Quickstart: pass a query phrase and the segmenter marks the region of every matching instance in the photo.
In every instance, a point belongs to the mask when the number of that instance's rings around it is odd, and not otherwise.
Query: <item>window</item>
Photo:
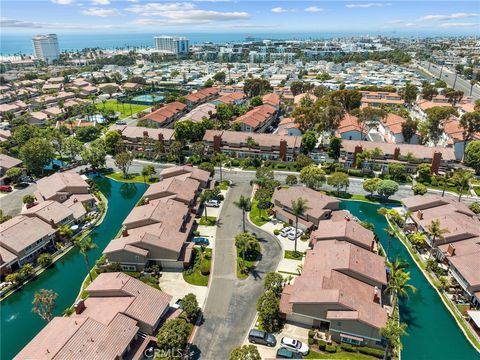
[[[341,336],[341,342],[342,342],[354,345],[361,345],[361,341],[359,340],[354,339],[347,337],[345,337]]]
[[[136,266],[132,265],[122,265],[122,270],[125,271],[136,271]]]

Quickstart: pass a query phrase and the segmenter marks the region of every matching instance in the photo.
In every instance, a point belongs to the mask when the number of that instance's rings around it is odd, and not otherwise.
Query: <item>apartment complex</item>
[[[68,317],[56,317],[51,321],[16,355],[15,359],[123,359],[141,358],[146,347],[156,340],[153,336],[160,325],[169,316],[171,296],[123,273],[101,273],[87,288],[88,297],[75,303],[75,313]]]
[[[42,60],[50,64],[55,60],[59,58],[60,53],[57,35],[55,34],[48,34],[44,35],[37,35],[32,39],[34,54],[35,58]]]
[[[341,231],[332,232],[330,236],[323,236],[317,239],[314,231],[311,239],[312,248],[306,251],[306,256],[301,275],[295,279],[294,283],[285,287],[282,293],[280,304],[280,312],[287,320],[316,328],[325,333],[327,341],[333,340],[339,342],[383,348],[384,342],[379,330],[386,325],[388,314],[382,294],[387,285],[387,278],[384,258],[359,244],[369,243],[374,236],[370,230],[365,229],[354,236],[344,236]],[[346,212],[341,211],[329,220],[322,221],[319,230],[327,225],[330,229],[340,227],[345,222],[353,222]]]
[[[181,55],[188,54],[189,50],[189,40],[185,37],[169,36],[160,36],[154,37],[155,45],[156,50],[177,55]]]

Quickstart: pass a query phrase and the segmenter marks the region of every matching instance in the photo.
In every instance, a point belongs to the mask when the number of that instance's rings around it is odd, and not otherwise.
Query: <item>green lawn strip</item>
[[[299,276],[299,273],[298,272],[294,272],[282,271],[280,270],[276,272],[278,272],[284,274],[290,275]]]
[[[443,185],[442,184],[438,185],[433,185],[430,183],[426,182],[420,183],[422,182],[417,182],[426,186],[427,188],[432,189],[443,191],[444,189]],[[455,194],[460,194],[460,193],[459,189],[455,186],[447,185],[447,188],[446,186],[445,191],[450,192],[457,193]],[[467,187],[465,187],[462,192],[462,194],[466,195],[469,194],[469,188]]]
[[[212,216],[207,216],[209,217],[203,216],[200,220],[199,225],[208,226],[215,226],[217,217]]]
[[[440,285],[436,279],[426,270],[426,266],[421,260],[418,255],[410,245],[406,238],[404,234],[399,231],[392,223],[387,216],[387,221],[392,229],[395,233],[399,239],[406,248],[409,253],[414,260],[416,264],[421,270],[424,275],[440,297],[442,301],[454,318],[464,334],[473,346],[480,352],[480,343],[471,332],[462,316],[459,313],[458,309],[451,302],[443,292],[438,290]]]
[[[131,174],[126,178],[124,178],[123,173],[119,172],[113,172],[115,173],[111,173],[104,175],[107,177],[113,180],[121,182],[136,183],[144,183],[144,178],[143,176],[136,173],[132,174]],[[159,179],[155,179],[156,181],[151,181],[151,178],[147,177],[146,176],[147,184],[151,184],[155,182]]]
[[[334,359],[357,360],[369,360],[376,359],[375,357],[359,353],[349,352],[340,352],[328,354],[324,354],[311,350],[310,351],[308,355],[303,358],[306,359]]]
[[[261,226],[265,224],[269,221],[269,218],[265,215],[266,211],[262,210],[261,212],[259,208],[258,207],[258,201],[254,199],[252,202],[251,206],[251,210],[249,214],[250,219],[255,225],[260,227]]]
[[[196,264],[194,271],[190,274],[184,271],[183,274],[183,279],[188,283],[192,285],[201,286],[207,286],[209,279],[209,275],[204,275],[200,272],[202,268],[207,267],[211,270],[211,265],[212,249],[206,248],[205,250],[204,257],[198,264]],[[195,256],[198,256],[199,250],[195,247]]]
[[[356,194],[352,194],[345,192],[339,192],[337,195],[337,191],[321,191],[328,195],[342,199],[361,201],[376,204],[401,204],[401,202],[397,200],[388,199],[384,199],[379,197],[370,197],[367,195]]]
[[[285,259],[296,260],[302,260],[304,255],[304,253],[299,251],[296,252],[291,250],[285,250],[284,253],[284,257]]]
[[[104,103],[102,102],[97,102],[95,105],[98,110],[112,110],[120,113],[120,120],[131,115],[130,113],[135,114],[150,107],[148,106],[135,104],[131,104],[125,103],[124,105],[120,103],[117,104],[117,100],[109,100]]]
[[[229,186],[229,182],[226,180],[225,180],[220,183],[219,183],[218,187],[222,190],[228,190]]]
[[[480,186],[474,186],[473,189],[477,196],[480,196]]]

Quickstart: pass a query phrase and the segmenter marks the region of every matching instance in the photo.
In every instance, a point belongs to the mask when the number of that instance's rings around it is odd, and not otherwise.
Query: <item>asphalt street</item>
[[[26,195],[30,195],[34,193],[37,188],[37,184],[30,184],[26,189],[16,190],[8,194],[1,197],[0,200],[0,207],[2,210],[4,215],[16,216],[20,213],[23,205],[23,197]]]
[[[260,241],[262,249],[262,256],[253,273],[246,280],[238,280],[236,276],[236,254],[234,242],[234,236],[242,231],[242,211],[234,204],[241,195],[250,196],[251,192],[250,181],[246,178],[237,178],[230,190],[223,206],[217,231],[215,243],[213,271],[211,275],[211,284],[205,308],[203,314],[203,321],[195,335],[192,348],[194,360],[199,358],[210,360],[227,359],[232,349],[237,346],[241,345],[252,323],[256,313],[256,301],[263,291],[263,279],[265,274],[275,270],[282,257],[281,247],[275,237],[249,224],[247,226],[247,231],[255,233]]]
[[[428,62],[420,62],[416,64],[418,64],[420,69],[426,73],[438,79],[441,73],[442,74],[441,79],[445,81],[449,87],[453,87],[454,84],[456,90],[463,91],[465,96],[470,96],[470,92],[472,91],[471,97],[475,100],[480,99],[480,87],[476,85],[472,87],[470,81],[465,79],[458,75],[452,70],[449,69],[445,66],[442,67],[434,64],[430,64],[430,68]]]

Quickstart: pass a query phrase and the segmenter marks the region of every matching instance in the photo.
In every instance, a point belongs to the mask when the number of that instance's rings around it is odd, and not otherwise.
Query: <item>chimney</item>
[[[424,219],[423,218],[423,212],[420,210],[418,210],[417,213],[417,218],[420,220]]]
[[[129,236],[128,229],[124,228],[122,231],[122,237],[127,237]]]
[[[222,138],[221,135],[214,135],[213,140],[213,148],[214,152],[219,152],[221,149]]]
[[[434,151],[431,164],[431,174],[438,174],[439,169],[442,157],[442,156],[441,152]]]
[[[158,135],[158,139],[159,141],[163,141],[164,140],[163,135],[164,134],[160,133]]]
[[[81,299],[76,302],[75,301],[74,307],[76,315],[77,314],[81,314],[85,309],[86,308],[85,303],[83,299]]]
[[[77,203],[78,201],[77,197],[76,199],[75,197],[73,200],[74,203]]]
[[[455,249],[454,245],[450,244],[449,244],[447,249],[447,253],[451,256],[454,256],[455,254]]]
[[[279,156],[282,161],[286,161],[287,149],[287,141],[284,139],[283,139],[280,141]]]
[[[400,155],[400,148],[398,147],[397,146],[394,150],[394,154],[393,156],[394,160],[398,160]]]
[[[52,227],[55,228],[57,227],[54,220],[52,219],[51,218],[49,222]]]
[[[360,145],[356,145],[354,151],[353,158],[353,162],[352,167],[354,167],[355,168],[357,163],[356,162],[357,154],[361,153],[363,150],[362,146]]]
[[[148,131],[143,131],[143,137],[148,137],[149,133],[148,135]]]
[[[149,204],[149,198],[147,197],[145,197],[143,203],[145,205]]]

